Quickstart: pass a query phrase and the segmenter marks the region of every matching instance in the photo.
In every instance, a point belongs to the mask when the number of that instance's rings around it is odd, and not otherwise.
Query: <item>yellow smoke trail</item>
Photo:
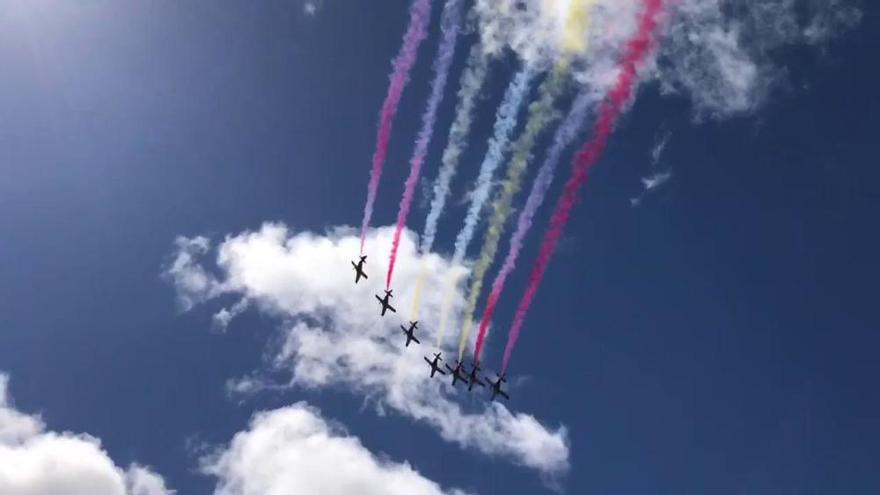
[[[587,42],[585,36],[590,24],[590,11],[595,0],[571,0],[567,14],[562,43],[565,53],[570,55],[584,53],[587,47]]]
[[[492,205],[492,214],[479,256],[471,274],[471,282],[464,314],[462,320],[462,327],[459,343],[459,360],[462,359],[473,324],[472,320],[485,275],[495,257],[500,239],[503,233],[506,221],[512,211],[512,204],[514,197],[521,188],[522,179],[532,155],[532,150],[543,129],[560,116],[554,108],[554,103],[564,89],[568,80],[570,65],[566,59],[556,65],[554,69],[540,87],[538,100],[529,106],[529,116],[523,133],[515,143],[505,179],[497,196]]]

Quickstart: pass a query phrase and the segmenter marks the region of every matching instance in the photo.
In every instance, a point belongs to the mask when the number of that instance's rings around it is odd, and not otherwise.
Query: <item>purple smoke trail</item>
[[[542,204],[548,190],[553,181],[555,169],[564,150],[574,139],[582,127],[594,98],[590,93],[583,93],[575,100],[569,113],[555,134],[552,145],[533,183],[531,190],[524,206],[518,217],[516,230],[511,237],[508,250],[502,266],[493,282],[478,332],[474,354],[474,361],[479,362],[488,327],[505,284],[507,276],[513,271],[525,238],[531,228],[535,214]]]
[[[401,235],[406,223],[420,176],[421,170],[433,133],[438,107],[442,100],[452,61],[460,28],[462,13],[462,0],[447,0],[443,10],[441,25],[442,36],[434,64],[435,75],[431,85],[431,91],[425,111],[422,117],[422,124],[410,162],[411,169],[405,184],[404,192],[400,203],[396,227],[394,234],[386,279],[386,289],[390,287],[397,256]]]
[[[365,237],[372,215],[379,182],[386,157],[393,119],[397,111],[402,92],[409,80],[410,71],[416,60],[418,48],[426,36],[428,23],[430,19],[431,4],[430,0],[414,0],[410,10],[410,22],[403,39],[403,43],[399,52],[393,62],[393,68],[387,93],[381,109],[376,147],[372,159],[372,166],[368,188],[367,200],[364,209],[361,232],[360,253],[363,254]]]

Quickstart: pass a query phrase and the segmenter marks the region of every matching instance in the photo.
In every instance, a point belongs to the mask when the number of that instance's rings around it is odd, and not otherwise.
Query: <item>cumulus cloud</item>
[[[341,387],[371,399],[380,411],[388,409],[434,427],[443,439],[492,456],[502,457],[552,476],[567,471],[569,451],[565,427],[548,428],[531,415],[513,412],[499,403],[460,402],[461,392],[451,387],[447,381],[429,380],[422,357],[433,350],[443,296],[439,290],[424,290],[420,318],[421,346],[404,348],[400,324],[409,319],[413,293],[421,263],[425,263],[430,275],[425,288],[441,287],[451,272],[466,270],[435,254],[420,255],[410,234],[401,241],[393,301],[399,313],[380,318],[374,295],[383,289],[384,260],[390,246],[393,228],[372,230],[366,241],[369,279],[355,286],[350,260],[358,251],[359,239],[351,230],[339,229],[324,236],[305,232],[293,234],[282,224],[264,224],[260,230],[228,237],[214,249],[213,259],[193,259],[192,242],[179,238],[176,254],[166,268],[166,277],[174,282],[187,300],[206,300],[219,294],[236,294],[261,310],[280,318],[282,331],[279,347],[273,351],[272,369],[290,371],[290,385],[310,388]],[[251,392],[267,385],[258,373],[232,384],[233,391]],[[191,280],[209,277],[201,293],[193,294]],[[453,303],[458,311],[463,304],[463,295],[458,293]]]
[[[215,495],[262,495],[303,494],[346,495],[354,493],[361,495],[464,495],[460,490],[445,491],[436,483],[424,477],[407,464],[379,459],[363,446],[359,440],[324,420],[318,411],[302,403],[283,408],[256,414],[247,430],[236,434],[230,444],[219,452],[202,460],[202,471],[219,479]]]
[[[133,464],[126,469],[119,468],[102,448],[99,440],[86,434],[48,432],[40,417],[23,413],[13,408],[8,392],[8,376],[0,373],[0,493],[7,495],[138,495],[170,495],[175,493],[167,489],[162,478],[145,467]]]

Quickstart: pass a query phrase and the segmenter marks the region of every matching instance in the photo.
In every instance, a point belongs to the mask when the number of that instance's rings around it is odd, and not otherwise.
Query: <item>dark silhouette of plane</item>
[[[453,387],[458,381],[467,382],[469,378],[464,373],[463,369],[463,365],[459,360],[454,368],[453,368],[446,364],[445,366],[447,370],[451,373]]]
[[[414,336],[414,331],[418,325],[418,321],[411,321],[409,329],[407,329],[402,325],[400,326],[407,338],[406,342],[405,347],[408,347],[413,340],[418,344],[421,342]]]
[[[368,277],[363,270],[363,267],[366,261],[367,256],[360,256],[360,261],[356,264],[353,260],[351,263],[356,273],[355,283],[357,284],[361,277],[368,280]]]
[[[391,309],[391,311],[396,313],[396,309],[391,306],[388,300],[393,297],[392,290],[385,290],[385,294],[384,298],[381,298],[377,295],[375,295],[376,299],[379,301],[382,306],[381,315],[384,316],[387,310]]]
[[[468,391],[471,391],[475,384],[482,386],[486,385],[480,380],[478,376],[478,372],[480,368],[478,364],[474,363],[473,367],[467,378],[468,380]]]
[[[430,360],[426,357],[423,359],[428,363],[431,368],[431,372],[430,376],[433,378],[438,371],[441,375],[446,375],[439,366],[438,361],[442,360],[440,352],[434,354],[434,359]]]
[[[509,400],[510,398],[501,388],[501,383],[506,382],[506,379],[504,378],[504,374],[500,374],[495,382],[490,381],[490,388],[492,395],[490,400],[495,400],[496,396],[499,395],[503,396],[505,399]]]

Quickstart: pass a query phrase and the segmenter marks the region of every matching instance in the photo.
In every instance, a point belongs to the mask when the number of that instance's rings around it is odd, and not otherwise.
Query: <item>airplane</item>
[[[357,284],[361,277],[368,280],[368,277],[363,270],[363,267],[366,261],[367,256],[360,256],[360,261],[356,264],[353,260],[351,263],[353,267],[356,272],[356,276],[355,283]]]
[[[433,361],[428,359],[427,357],[423,357],[426,362],[430,365],[431,369],[431,375],[432,379],[437,371],[442,375],[446,375],[442,370],[438,364],[438,361],[442,359],[440,356],[442,354],[439,352],[434,354],[434,358]]]
[[[510,398],[501,388],[501,383],[506,381],[504,374],[500,374],[495,382],[490,381],[490,388],[492,395],[490,400],[494,400],[498,394],[509,400]]]
[[[414,331],[418,325],[418,321],[411,321],[409,329],[407,329],[402,325],[400,326],[407,338],[406,342],[405,347],[408,347],[411,341],[415,341],[418,345],[420,342],[414,335]]]
[[[480,368],[478,364],[475,363],[471,371],[468,376],[468,391],[471,391],[474,385],[477,384],[481,386],[486,386],[479,378],[477,374]]]
[[[381,315],[384,316],[387,310],[391,309],[391,311],[396,313],[396,309],[389,304],[389,299],[393,297],[392,290],[385,290],[385,297],[381,298],[377,295],[375,295],[376,299],[381,303],[382,307]]]
[[[467,375],[463,374],[463,365],[459,360],[454,368],[450,367],[448,364],[444,365],[451,374],[453,387],[458,381],[467,382],[468,378]]]

